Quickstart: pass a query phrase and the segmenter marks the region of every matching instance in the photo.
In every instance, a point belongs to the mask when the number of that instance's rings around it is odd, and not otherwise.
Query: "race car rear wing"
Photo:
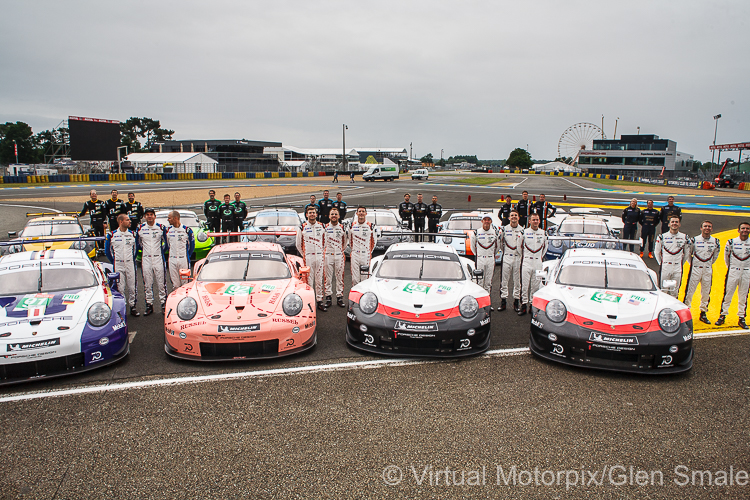
[[[294,231],[281,231],[273,232],[269,231],[265,232],[261,231],[254,231],[252,232],[211,232],[207,233],[207,236],[212,237],[242,236],[255,235],[259,235],[290,236],[295,236],[297,233]]]
[[[580,241],[605,242],[613,242],[625,244],[635,245],[642,246],[642,241],[637,239],[627,240],[629,239],[607,238],[579,237],[572,236],[546,236],[549,241],[555,240],[572,241]]]
[[[98,236],[100,237],[72,237],[50,238],[20,238],[10,241],[0,242],[0,247],[7,246],[15,246],[30,243],[55,243],[67,241],[78,242],[89,242],[104,241],[105,237]]]
[[[383,236],[438,236],[442,237],[463,238],[468,238],[469,236],[463,233],[458,233],[440,232],[436,233],[424,232],[413,232],[409,231],[401,232],[383,231],[385,232],[379,233]]]
[[[56,216],[71,216],[78,217],[80,212],[41,212],[39,213],[26,213],[26,217],[35,217]]]

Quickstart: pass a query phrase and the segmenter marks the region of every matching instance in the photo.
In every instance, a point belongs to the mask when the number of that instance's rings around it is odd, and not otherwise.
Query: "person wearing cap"
[[[146,207],[144,214],[146,222],[141,225],[138,230],[138,247],[142,253],[142,272],[145,291],[145,308],[144,317],[153,313],[154,294],[153,289],[155,283],[162,311],[164,312],[166,297],[166,288],[165,271],[166,267],[165,252],[167,245],[167,227],[155,221],[155,209]]]
[[[500,240],[497,230],[492,224],[492,218],[490,214],[485,214],[482,219],[482,228],[469,233],[470,241],[470,247],[476,258],[476,269],[483,271],[482,286],[492,297],[491,290],[495,264],[495,259],[500,247]],[[491,305],[490,310],[494,310]]]

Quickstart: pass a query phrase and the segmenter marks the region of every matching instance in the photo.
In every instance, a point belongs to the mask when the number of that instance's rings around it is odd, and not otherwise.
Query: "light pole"
[[[348,164],[346,155],[345,144],[345,134],[348,127],[346,124],[343,124],[342,132],[343,136],[342,155],[342,165],[345,171],[348,171]]]
[[[720,119],[722,115],[718,114],[713,117],[715,121],[715,134],[713,142],[714,147],[716,145],[716,141],[718,124],[718,119]],[[716,149],[712,150],[712,170],[714,167],[714,160],[715,150]]]
[[[442,169],[444,166],[443,157],[444,151],[445,150],[441,149],[441,162],[440,164]]]
[[[127,158],[128,152],[128,146],[119,146],[117,149],[117,155],[118,161],[117,159],[118,167],[118,173],[121,173],[122,169],[121,164],[121,159],[120,150],[124,148],[125,150],[125,155]]]

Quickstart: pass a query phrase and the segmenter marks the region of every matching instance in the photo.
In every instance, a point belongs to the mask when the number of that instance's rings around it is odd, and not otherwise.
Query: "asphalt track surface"
[[[265,362],[197,363],[174,360],[164,355],[162,315],[129,319],[129,331],[136,332],[129,357],[118,364],[85,374],[0,388],[1,448],[5,461],[0,498],[619,498],[750,498],[748,416],[750,337],[710,330],[695,339],[696,358],[693,370],[685,375],[661,377],[632,376],[566,367],[539,360],[528,353],[529,316],[519,317],[510,311],[493,313],[491,353],[460,361],[406,361],[367,356],[347,348],[344,338],[345,310],[336,306],[318,315],[318,346],[302,355]],[[403,200],[403,192],[437,194],[444,208],[498,208],[500,195],[545,192],[550,202],[624,207],[633,194],[614,192],[584,179],[508,176],[508,187],[446,186],[445,177],[426,183],[410,182],[339,184],[348,204],[393,205]],[[722,198],[719,191],[707,197],[678,196],[677,204],[706,203],[706,207],[684,211],[683,228],[693,236],[708,212],[717,232],[733,230],[745,215],[734,205],[750,205],[750,198]],[[8,205],[40,206],[33,199],[51,194],[86,195],[88,186],[56,188],[0,189],[0,234],[22,228],[28,208]],[[331,186],[325,179],[229,181],[209,187],[287,183],[308,184],[314,195]],[[155,187],[209,188],[206,181]],[[284,202],[300,205],[309,195],[286,195]],[[653,194],[657,206],[666,202],[666,194]],[[56,205],[57,210],[79,209],[78,204]],[[30,201],[4,203],[2,199],[22,197]],[[729,330],[734,330],[736,318],[728,317]]]

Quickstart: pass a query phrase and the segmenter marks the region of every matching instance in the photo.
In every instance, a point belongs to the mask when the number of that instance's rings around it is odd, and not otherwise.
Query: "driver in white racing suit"
[[[373,250],[378,238],[375,227],[372,223],[366,221],[367,209],[363,206],[358,206],[356,213],[356,220],[350,228],[351,260],[352,288],[363,280],[360,268],[364,265],[369,266]]]
[[[724,294],[720,316],[715,325],[723,325],[735,292],[738,294],[738,306],[739,326],[744,329],[748,329],[745,319],[747,304],[748,292],[750,288],[750,237],[750,222],[741,222],[738,229],[740,235],[728,241],[725,247],[724,258],[728,269],[726,277]]]
[[[308,285],[314,288],[318,308],[322,311],[326,311],[327,307],[323,301],[324,287],[324,260],[325,238],[326,235],[324,226],[317,221],[318,209],[310,204],[306,210],[307,223],[306,221],[301,228],[297,230],[296,241],[296,246],[303,259],[305,266],[310,267],[310,273],[308,277]]]
[[[120,273],[120,283],[125,278],[125,286],[120,289],[124,292],[125,287],[127,288],[127,296],[131,314],[136,317],[140,315],[136,309],[136,278],[135,263],[136,251],[138,244],[138,236],[129,229],[130,225],[130,220],[127,214],[119,214],[116,218],[119,227],[107,234],[105,242],[105,253],[107,257],[114,266],[115,271]]]
[[[470,240],[470,247],[476,258],[476,268],[483,271],[482,286],[489,293],[491,298],[491,290],[495,264],[495,258],[498,253],[500,245],[500,240],[496,228],[492,226],[492,220],[491,215],[487,214],[482,219],[482,227],[469,234]],[[491,312],[494,309],[490,307]]]
[[[518,212],[514,210],[509,214],[509,224],[502,227],[501,242],[502,257],[501,278],[501,303],[498,311],[504,311],[507,306],[507,301],[509,294],[509,283],[512,277],[513,283],[513,297],[514,301],[513,306],[516,312],[520,311],[521,285],[521,264],[524,228],[520,224],[520,216]]]
[[[542,270],[542,260],[547,250],[547,236],[545,231],[539,227],[540,222],[540,218],[538,214],[532,214],[529,218],[530,227],[525,229],[523,235],[523,242],[521,250],[522,259],[521,270],[521,284],[522,304],[518,313],[519,316],[525,315],[530,305],[533,295],[541,286],[541,278],[536,276],[536,271]]]
[[[665,280],[676,280],[676,285],[673,289],[666,290],[666,293],[678,299],[679,291],[682,279],[683,268],[683,264],[687,261],[690,244],[690,238],[685,234],[679,231],[681,223],[679,217],[675,215],[669,217],[669,231],[659,235],[656,240],[654,252],[656,260],[660,265],[660,278],[659,287],[662,288]]]
[[[144,316],[152,315],[154,299],[153,285],[156,284],[159,297],[159,302],[163,313],[166,301],[165,260],[164,254],[167,244],[167,229],[164,225],[155,222],[155,212],[153,208],[147,208],[144,212],[146,222],[140,225],[138,232],[139,247],[142,252],[142,271],[145,290],[145,300],[146,304]]]
[[[349,241],[348,233],[344,227],[340,222],[340,211],[335,207],[331,208],[328,216],[330,221],[325,227],[325,269],[324,273],[326,301],[326,307],[331,307],[332,303],[333,283],[335,279],[336,285],[337,306],[344,307],[346,305],[343,298],[344,287],[345,249]]]
[[[171,282],[174,290],[182,286],[182,282],[179,272],[182,269],[190,269],[190,258],[194,249],[194,240],[192,230],[186,226],[181,224],[179,212],[175,211],[171,211],[168,215],[168,220],[170,224],[167,230],[167,239],[169,254],[168,265]]]
[[[721,245],[718,239],[712,236],[712,222],[707,220],[701,223],[701,235],[694,238],[690,247],[690,268],[683,302],[689,307],[699,284],[701,288],[700,321],[707,324],[712,324],[707,317],[708,306],[712,284],[713,266],[721,252]]]

